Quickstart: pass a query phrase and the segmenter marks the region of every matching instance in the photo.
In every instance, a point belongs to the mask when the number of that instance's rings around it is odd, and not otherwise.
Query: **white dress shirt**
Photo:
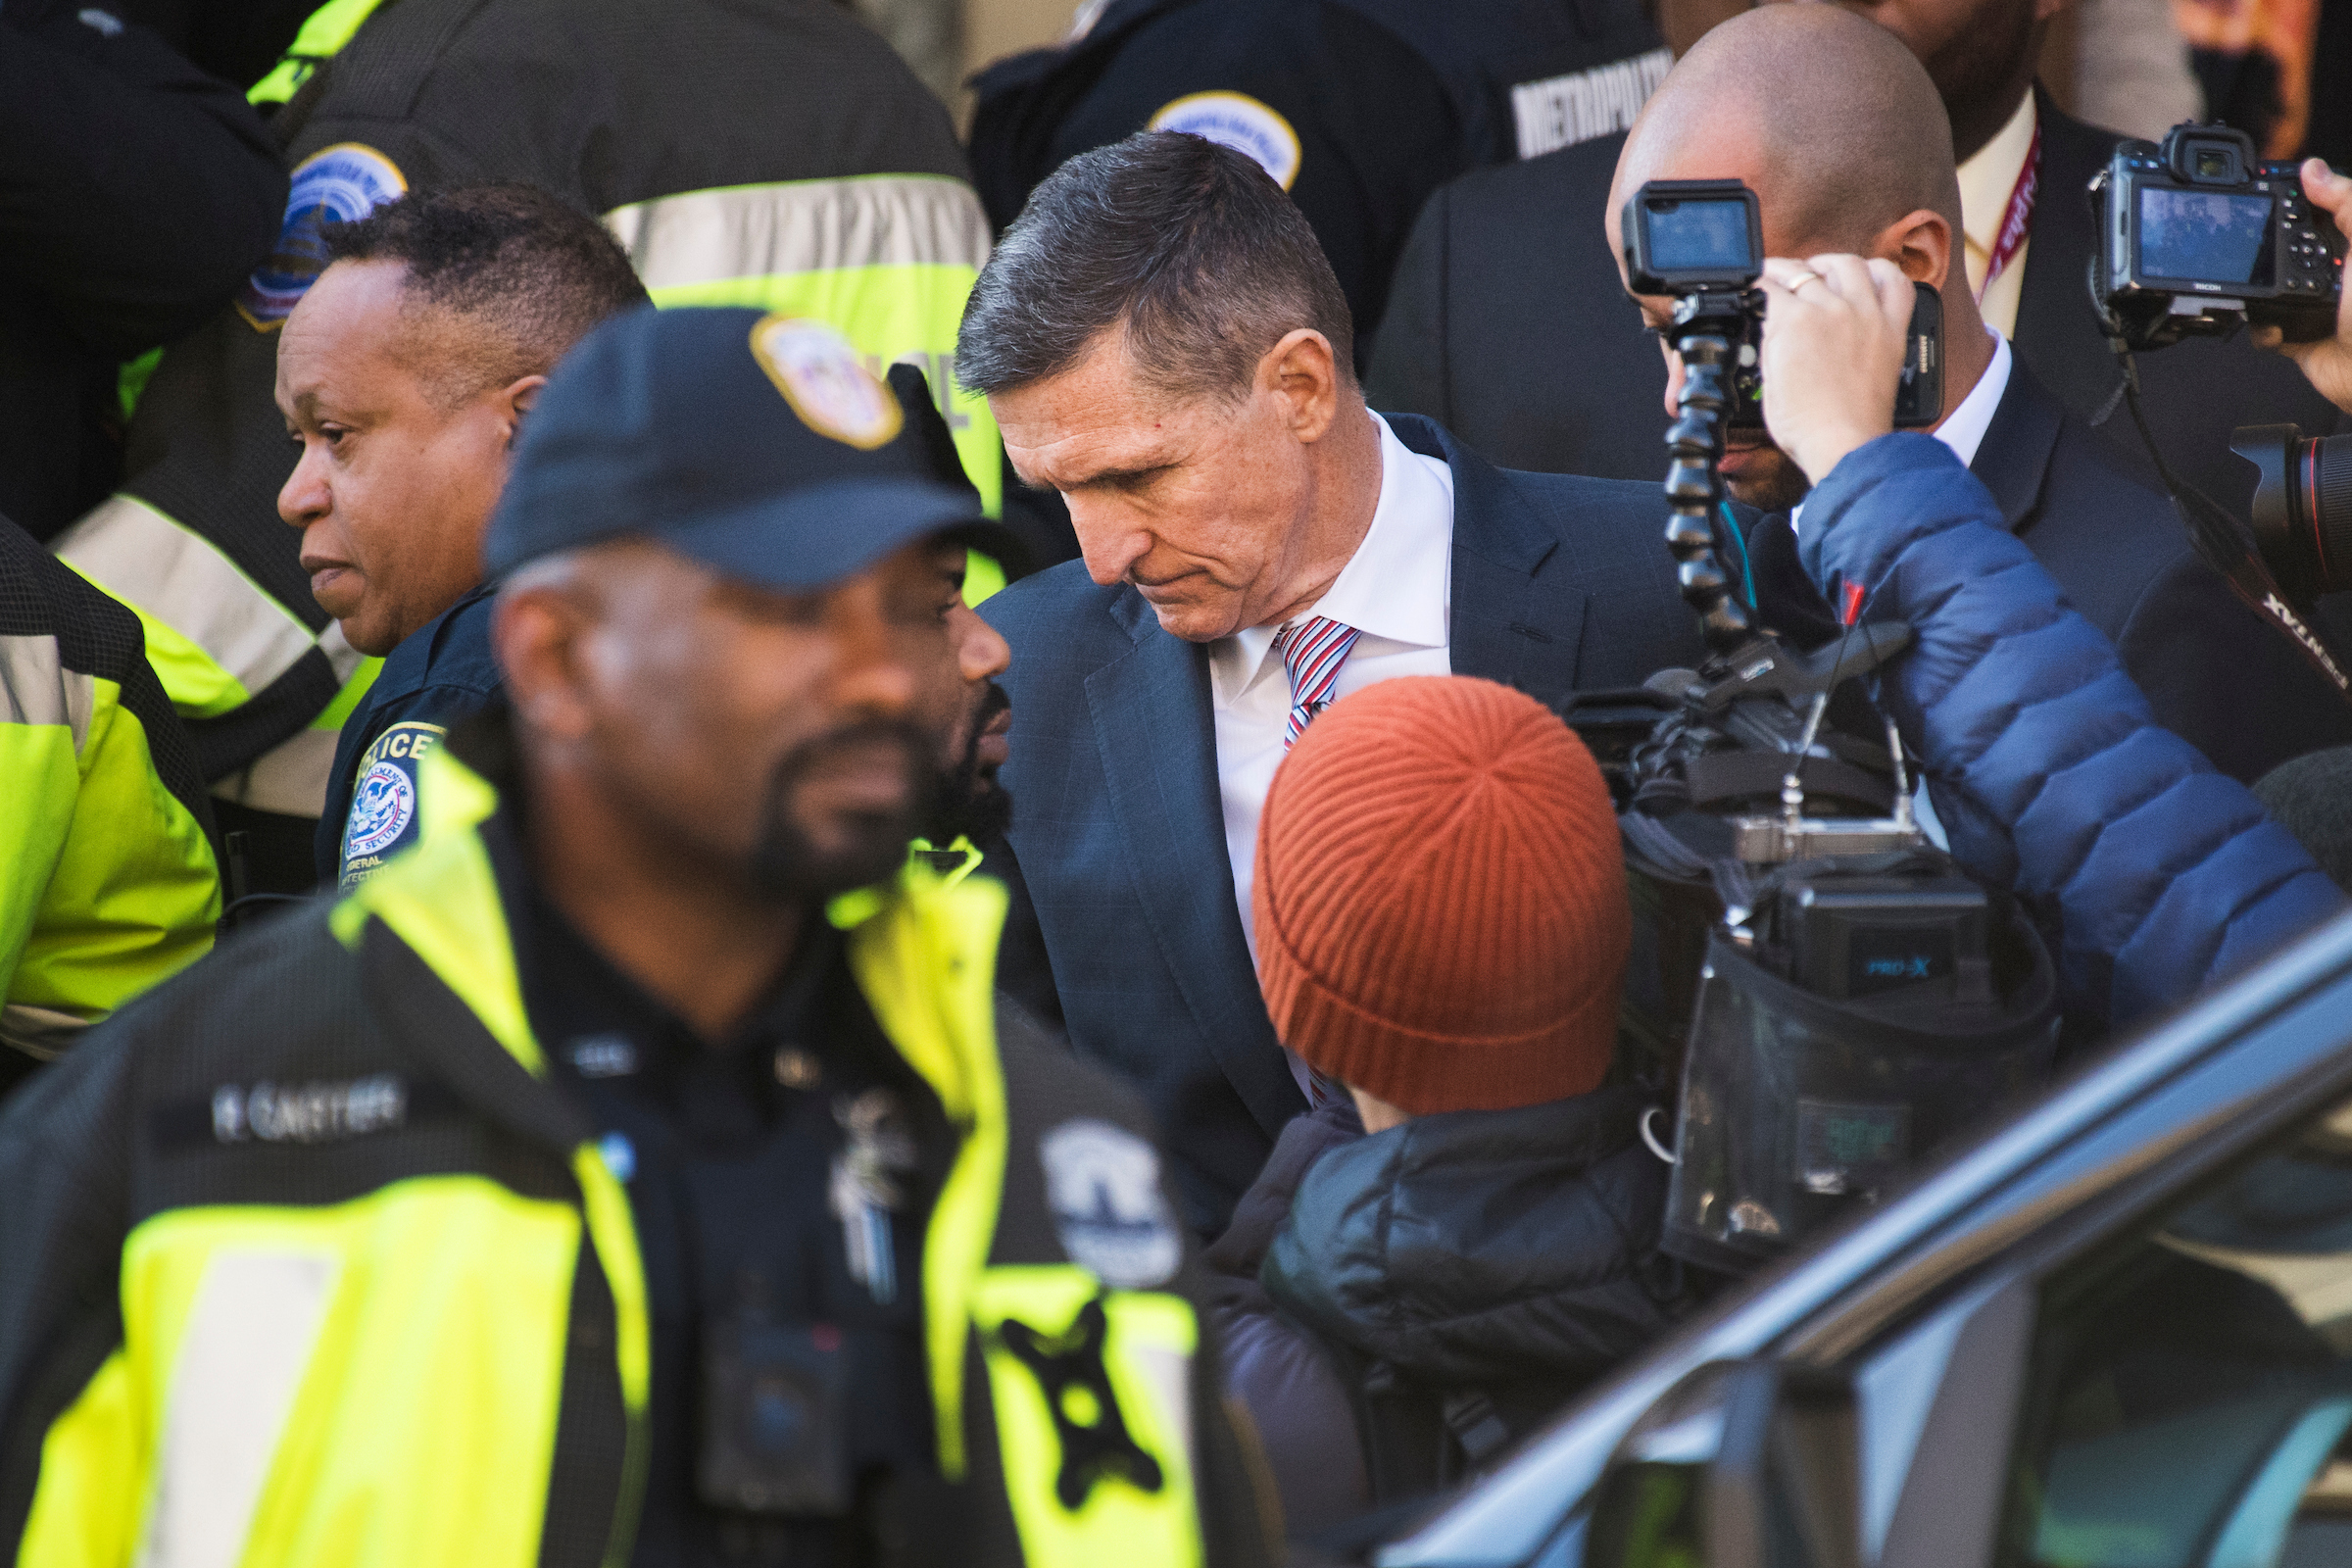
[[[1453,525],[1453,476],[1445,461],[1412,453],[1375,414],[1380,428],[1381,485],[1377,507],[1365,538],[1321,600],[1295,619],[1320,614],[1358,629],[1360,635],[1338,673],[1333,700],[1396,675],[1449,675],[1450,551]],[[1209,645],[1216,754],[1226,838],[1240,916],[1255,956],[1251,897],[1255,846],[1262,802],[1285,753],[1284,740],[1292,700],[1287,668],[1272,645],[1282,626],[1251,627]]]
[[[2014,332],[2031,238],[2022,243],[1989,288],[1984,282],[2012,195],[2038,127],[2034,94],[2029,89],[2018,108],[1991,140],[1958,168],[1964,232],[1966,270],[1971,288],[1979,293],[1980,313],[1986,323],[2005,335]],[[2079,192],[2036,191],[2036,201],[2082,199]]]

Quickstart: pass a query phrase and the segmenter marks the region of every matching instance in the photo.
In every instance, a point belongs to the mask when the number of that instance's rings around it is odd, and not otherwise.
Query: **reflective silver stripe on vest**
[[[95,681],[93,675],[64,668],[57,641],[48,635],[0,636],[0,723],[71,726],[76,756],[84,749],[95,705]]]
[[[213,1258],[197,1291],[172,1368],[157,1461],[157,1487],[138,1562],[142,1568],[233,1568],[244,1556],[254,1514],[315,1346],[337,1271],[335,1260],[321,1255],[223,1251]]]
[[[977,270],[989,257],[990,225],[973,190],[962,181],[944,176],[877,175],[701,190],[633,204],[608,214],[605,220],[625,247],[647,287],[655,290],[746,277],[875,265],[958,265]]]
[[[305,728],[257,759],[252,764],[220,780],[211,789],[214,797],[260,810],[316,818],[323,813],[340,731],[333,729]]]
[[[119,598],[185,636],[236,679],[249,695],[259,693],[288,669],[318,642],[305,624],[250,579],[220,550],[162,513],[130,497],[118,494],[91,511],[54,543],[54,552]]]

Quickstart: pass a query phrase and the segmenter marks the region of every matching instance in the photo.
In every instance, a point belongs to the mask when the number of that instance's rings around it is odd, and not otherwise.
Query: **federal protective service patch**
[[[1150,1143],[1135,1134],[1102,1120],[1080,1118],[1059,1124],[1044,1136],[1039,1147],[1048,1186],[1048,1198],[1062,1248],[1071,1259],[1112,1289],[1147,1289],[1162,1284],[1174,1275],[1182,1255],[1180,1233],[1160,1188],[1158,1155]]]
[[[1241,152],[1255,161],[1287,192],[1300,171],[1301,155],[1299,139],[1288,121],[1270,106],[1249,95],[1231,91],[1208,91],[1183,96],[1165,105],[1152,116],[1147,129],[1191,133]]]
[[[421,760],[445,737],[444,726],[411,720],[391,726],[363,753],[346,821],[337,885],[338,893],[349,893],[380,868],[389,858],[414,844],[418,830],[418,771]]]
[[[274,248],[240,289],[234,304],[239,313],[258,332],[277,329],[324,268],[323,224],[354,220],[407,192],[406,178],[383,153],[360,143],[337,143],[311,156],[294,169],[287,208]]]
[[[835,329],[822,321],[771,314],[753,326],[750,342],[755,357],[804,423],[821,435],[861,450],[874,450],[895,439],[903,425],[903,413],[893,393]]]

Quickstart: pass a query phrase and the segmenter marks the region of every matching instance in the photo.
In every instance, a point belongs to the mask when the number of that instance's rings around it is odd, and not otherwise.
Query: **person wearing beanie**
[[[1670,1324],[1679,1293],[1656,1248],[1669,1169],[1643,1146],[1638,1123],[1654,1102],[1641,1089],[1606,1085],[1632,924],[1615,818],[1597,764],[1565,723],[1530,697],[1483,679],[1430,676],[1391,679],[1341,700],[1308,726],[1273,779],[1260,822],[1252,897],[1260,982],[1279,1036],[1332,1093],[1286,1128],[1267,1166],[1207,1256],[1224,1283],[1212,1309],[1229,1343],[1228,1386],[1255,1417],[1295,1535],[1443,1485],[1541,1419]]]

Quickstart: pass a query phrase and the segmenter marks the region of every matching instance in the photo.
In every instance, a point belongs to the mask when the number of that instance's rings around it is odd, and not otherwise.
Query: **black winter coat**
[[[1641,1145],[1636,1121],[1651,1102],[1641,1090],[1613,1088],[1537,1106],[1425,1116],[1376,1136],[1353,1137],[1334,1111],[1296,1119],[1206,1261],[1228,1277],[1210,1311],[1226,1342],[1228,1392],[1247,1403],[1261,1432],[1293,1534],[1308,1533],[1372,1507],[1443,1486],[1510,1438],[1522,1435],[1671,1325],[1677,1295],[1657,1245],[1669,1170]]]

